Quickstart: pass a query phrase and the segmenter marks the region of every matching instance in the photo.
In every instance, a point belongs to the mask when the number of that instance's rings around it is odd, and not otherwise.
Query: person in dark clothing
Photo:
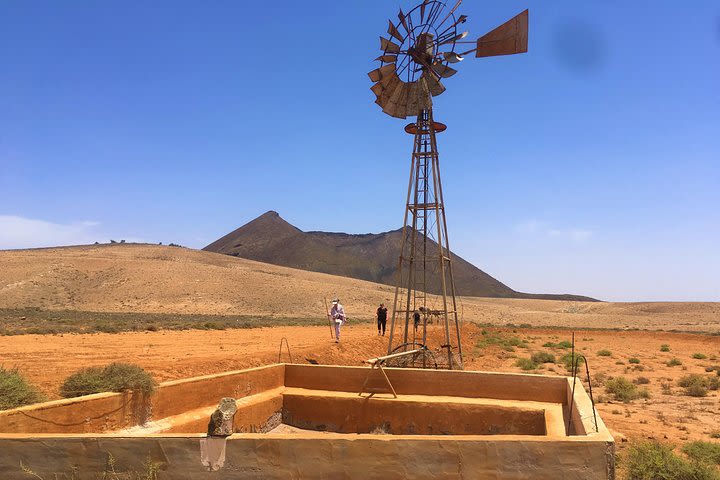
[[[414,325],[414,329],[417,330],[418,326],[419,326],[421,317],[419,311],[417,310],[416,309],[413,315]]]
[[[377,310],[377,321],[378,335],[381,335],[381,330],[383,336],[385,335],[387,315],[387,308],[381,303]]]

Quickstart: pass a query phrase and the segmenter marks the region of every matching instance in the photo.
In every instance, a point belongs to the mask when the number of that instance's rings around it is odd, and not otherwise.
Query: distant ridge
[[[304,232],[285,221],[276,211],[269,211],[264,214],[206,246],[203,250],[289,267],[372,281],[394,286],[397,267],[398,251],[402,233],[401,229],[375,234],[354,234],[321,232],[317,231]],[[533,294],[517,292],[453,253],[453,270],[457,294],[466,296],[545,299],[581,301],[598,301],[589,297],[567,294]],[[439,287],[431,284],[427,288],[433,292],[439,292]]]

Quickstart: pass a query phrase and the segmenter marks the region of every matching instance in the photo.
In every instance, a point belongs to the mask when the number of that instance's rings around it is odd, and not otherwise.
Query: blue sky
[[[402,129],[406,122],[385,116],[374,103],[368,77],[388,20],[412,3],[391,1],[239,2],[235,1],[0,2],[0,249],[127,239],[201,247],[272,208],[301,229],[361,233],[387,231],[401,226],[412,140]],[[530,51],[523,55],[463,61],[458,75],[445,81],[448,91],[435,99],[435,117],[450,127],[438,137],[452,250],[513,288],[531,292],[584,294],[608,300],[720,300],[720,4],[715,1],[467,1],[461,8],[473,39],[525,9],[530,8]]]

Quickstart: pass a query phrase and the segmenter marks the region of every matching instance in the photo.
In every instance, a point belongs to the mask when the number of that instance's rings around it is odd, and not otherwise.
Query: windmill
[[[388,354],[417,351],[410,359],[405,358],[400,366],[442,366],[452,369],[462,369],[461,335],[440,174],[436,135],[447,128],[444,124],[434,121],[432,99],[446,91],[441,81],[458,73],[452,66],[474,53],[476,58],[527,52],[528,10],[523,12],[474,41],[466,41],[467,31],[458,33],[459,27],[467,21],[467,15],[456,15],[462,0],[448,10],[446,4],[438,0],[424,0],[408,12],[399,11],[397,21],[389,20],[388,38],[380,36],[380,66],[368,74],[373,83],[371,89],[384,113],[397,118],[415,118],[415,122],[407,125],[404,130],[415,137],[413,149],[388,346]],[[441,355],[436,357],[428,347],[428,322],[435,323],[434,338],[439,334]]]

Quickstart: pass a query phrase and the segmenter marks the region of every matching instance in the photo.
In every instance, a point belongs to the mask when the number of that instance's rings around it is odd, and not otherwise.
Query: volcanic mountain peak
[[[280,217],[276,211],[270,210],[244,225],[222,237],[204,248],[203,250],[216,252],[229,253],[237,249],[245,249],[250,248],[254,250],[267,248],[271,248],[284,239],[296,235],[304,233]]]
[[[354,234],[314,231],[304,232],[282,219],[278,213],[271,210],[207,246],[203,250],[284,266],[366,280],[391,285],[395,284],[402,229],[376,234]],[[540,295],[517,292],[502,283],[453,253],[453,271],[457,295],[515,298],[542,298],[568,300],[594,300],[587,297],[571,295]],[[439,293],[440,284],[427,283],[428,292]]]

